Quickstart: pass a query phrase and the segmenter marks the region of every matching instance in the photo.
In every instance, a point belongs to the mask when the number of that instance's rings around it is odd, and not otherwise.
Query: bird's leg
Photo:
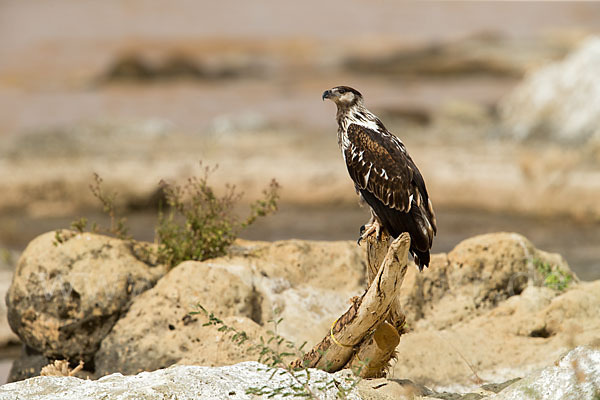
[[[357,242],[360,246],[361,241],[366,239],[370,235],[375,231],[377,240],[381,239],[380,238],[381,232],[381,224],[378,218],[372,213],[371,218],[367,224],[361,226],[360,231],[360,236]]]

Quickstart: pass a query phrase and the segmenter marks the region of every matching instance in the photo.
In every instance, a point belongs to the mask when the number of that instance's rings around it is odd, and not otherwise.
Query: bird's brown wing
[[[430,258],[429,251],[437,230],[435,215],[422,176],[400,140],[382,127],[379,132],[357,124],[350,124],[347,130],[349,145],[345,146],[344,155],[349,173],[357,189],[390,235],[396,237],[403,232],[408,232],[411,237],[411,253],[421,269],[428,265]]]
[[[385,136],[378,132],[357,124],[351,124],[347,130],[348,139],[350,144],[345,151],[345,159],[349,173],[358,189],[364,189],[371,193],[386,206],[400,211],[409,212],[411,205],[412,198],[419,204],[423,198],[419,190],[418,183],[423,180],[415,165],[408,155],[403,145],[396,137],[389,133]]]

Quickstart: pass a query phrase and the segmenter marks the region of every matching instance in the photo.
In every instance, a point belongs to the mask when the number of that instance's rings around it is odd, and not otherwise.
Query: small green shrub
[[[536,269],[542,276],[544,280],[543,281],[544,286],[545,286],[558,291],[564,291],[569,285],[572,282],[573,278],[570,274],[564,271],[557,266],[553,267],[550,263],[544,261],[538,258],[533,260]]]
[[[205,167],[201,176],[189,178],[184,185],[161,183],[169,209],[167,213],[160,211],[156,234],[158,244],[157,255],[160,262],[172,267],[186,260],[203,260],[224,255],[227,249],[237,237],[242,229],[254,223],[258,217],[267,215],[277,210],[279,184],[273,179],[268,188],[264,190],[263,197],[252,204],[250,213],[245,220],[240,221],[235,213],[234,208],[241,196],[232,185],[226,185],[226,192],[219,197],[208,183],[208,178],[215,168]]]
[[[275,212],[277,208],[279,185],[274,179],[263,192],[263,197],[250,205],[249,215],[241,221],[237,216],[234,209],[242,195],[231,185],[226,185],[225,194],[218,196],[208,182],[209,175],[217,168],[205,167],[201,176],[189,178],[183,185],[169,184],[161,181],[160,185],[165,196],[167,212],[162,211],[162,205],[158,211],[158,222],[155,230],[157,247],[144,247],[145,256],[150,256],[171,268],[186,260],[203,260],[224,255],[229,247],[239,235],[240,231],[255,222],[258,218]],[[115,201],[118,193],[107,193],[103,187],[103,180],[98,174],[94,174],[94,181],[90,186],[91,193],[100,201],[103,210],[110,218],[110,227],[104,228],[93,222],[89,224],[87,218],[83,217],[71,223],[71,228],[78,232],[90,231],[110,234],[120,239],[131,240],[125,218],[117,216]],[[54,246],[65,242],[68,238],[62,230],[55,230]]]

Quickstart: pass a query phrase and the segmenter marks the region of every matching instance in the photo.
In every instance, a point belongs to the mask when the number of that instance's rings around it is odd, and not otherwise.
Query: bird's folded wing
[[[409,212],[413,198],[419,206],[422,199],[416,180],[422,179],[417,169],[400,140],[389,132],[381,133],[357,124],[350,124],[347,130],[349,144],[344,151],[344,156],[349,173],[358,188],[367,190],[387,206],[405,212]]]

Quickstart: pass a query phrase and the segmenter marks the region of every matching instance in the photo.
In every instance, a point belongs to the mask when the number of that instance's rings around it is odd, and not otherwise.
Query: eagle
[[[435,214],[423,177],[400,139],[387,130],[379,118],[365,108],[362,94],[355,89],[347,86],[338,86],[323,92],[322,99],[332,100],[337,105],[338,142],[350,176],[361,199],[371,208],[371,220],[362,227],[358,243],[374,232],[379,239],[382,227],[390,235],[396,239],[402,232],[408,232],[411,238],[410,251],[420,271],[430,263],[430,250],[437,227]]]

